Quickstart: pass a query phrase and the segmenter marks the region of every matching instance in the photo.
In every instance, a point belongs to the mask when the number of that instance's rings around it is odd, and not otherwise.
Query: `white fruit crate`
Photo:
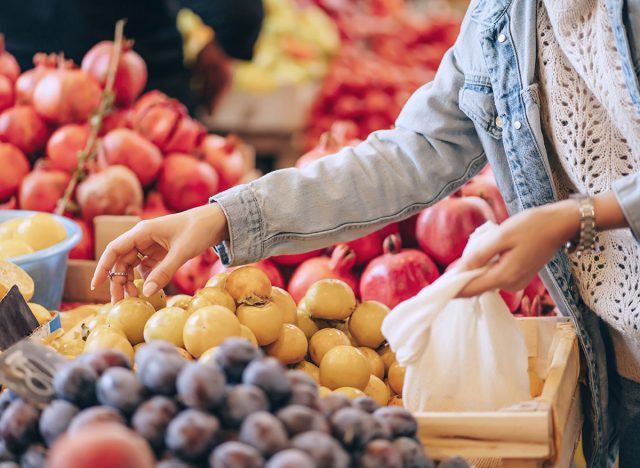
[[[464,457],[477,467],[570,467],[580,435],[583,419],[580,398],[579,380],[580,364],[578,343],[574,325],[563,318],[525,318],[517,320],[525,336],[528,352],[532,399],[519,405],[494,412],[427,412],[415,414],[419,425],[419,437],[431,458],[444,459],[458,455]]]

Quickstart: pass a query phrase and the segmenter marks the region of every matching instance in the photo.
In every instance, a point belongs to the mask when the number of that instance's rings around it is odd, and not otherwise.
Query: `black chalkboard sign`
[[[13,286],[0,302],[0,351],[5,350],[19,341],[31,335],[39,326],[39,324],[20,292],[17,286]]]

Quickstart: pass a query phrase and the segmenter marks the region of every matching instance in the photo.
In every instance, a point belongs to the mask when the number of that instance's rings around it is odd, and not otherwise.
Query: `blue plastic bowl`
[[[29,254],[11,258],[10,261],[18,265],[30,275],[34,281],[35,285],[34,295],[31,301],[37,303],[50,310],[57,310],[60,306],[64,288],[69,252],[81,241],[82,235],[81,228],[73,221],[64,217],[53,215],[64,226],[67,232],[67,238],[63,241],[50,247]],[[16,210],[1,210],[0,215],[0,223],[16,218],[25,218],[39,213],[34,211]]]

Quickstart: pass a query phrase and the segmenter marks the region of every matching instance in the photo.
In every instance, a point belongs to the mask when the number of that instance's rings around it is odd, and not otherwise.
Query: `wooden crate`
[[[532,400],[495,412],[427,412],[415,414],[419,425],[419,437],[431,458],[444,459],[458,455],[463,456],[477,467],[570,467],[582,426],[582,415],[578,384],[579,372],[579,349],[574,325],[563,318],[526,318],[517,320],[526,339],[529,356],[529,372],[532,379]]]

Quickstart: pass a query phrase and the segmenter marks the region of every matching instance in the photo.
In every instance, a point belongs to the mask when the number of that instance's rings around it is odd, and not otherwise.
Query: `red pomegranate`
[[[270,257],[270,261],[271,260],[279,266],[290,267],[298,266],[299,265],[306,260],[321,255],[322,250],[316,250],[300,254],[283,255]]]
[[[401,248],[401,237],[396,234],[386,238],[384,242],[384,254],[371,261],[364,271],[360,281],[360,289],[362,300],[375,300],[383,303],[392,308],[401,302],[414,296],[421,290],[436,280],[440,275],[437,266],[426,254],[418,250]]]
[[[12,83],[8,78],[4,76],[0,76],[0,112],[4,111],[5,109],[9,108],[13,105],[15,100],[15,96]]]
[[[59,128],[52,134],[47,143],[46,150],[47,158],[53,167],[71,172],[76,169],[78,162],[78,153],[84,149],[87,143],[90,131],[88,125],[84,124],[68,124]]]
[[[191,153],[202,141],[205,135],[205,130],[201,125],[189,117],[186,108],[179,102],[158,91],[152,91],[143,95],[135,104],[131,116],[131,126],[139,133],[157,146],[164,153],[178,152],[185,153]]]
[[[19,200],[20,208],[24,210],[31,210],[47,212],[54,212],[56,208],[58,201],[63,195],[70,180],[70,175],[66,172],[54,169],[41,169],[37,168],[25,177],[20,187]]]
[[[212,275],[213,277],[212,269],[216,263],[217,257],[212,249],[208,249],[204,253],[189,260],[178,269],[173,277],[172,282],[181,293],[191,295],[195,294],[196,291],[204,287]]]
[[[148,186],[157,178],[163,163],[162,153],[151,143],[132,130],[125,128],[120,128],[111,131],[102,139],[102,143],[100,147],[100,161],[110,165],[122,165],[127,167],[135,173],[143,187]]]
[[[139,180],[131,170],[124,166],[110,166],[99,172],[90,175],[77,187],[77,200],[84,219],[88,222],[92,222],[94,217],[100,215],[139,215],[142,209],[143,201],[143,193]]]
[[[301,301],[310,286],[316,282],[323,279],[339,279],[347,283],[358,295],[358,282],[356,276],[351,271],[356,261],[355,255],[351,249],[345,244],[340,244],[335,247],[331,257],[317,257],[309,259],[302,263],[294,272],[290,280],[288,287],[289,292],[297,303]]]
[[[93,260],[95,253],[94,235],[92,227],[88,223],[81,219],[75,218],[74,220],[80,227],[82,231],[82,237],[80,242],[70,251],[69,258],[74,259]]]
[[[471,234],[480,226],[489,220],[496,221],[491,208],[483,199],[475,197],[464,197],[460,198],[447,198],[420,213],[416,225],[416,236],[421,249],[442,266],[448,265],[461,256]]]
[[[408,248],[415,248],[419,247],[417,238],[416,237],[416,227],[417,221],[419,214],[410,217],[401,222],[399,230],[401,237],[403,241],[403,245]]]
[[[177,211],[184,211],[207,203],[210,196],[218,193],[218,176],[216,172],[211,166],[188,155],[178,154],[173,154],[166,157],[158,181],[158,189],[162,195],[168,207]]]
[[[7,201],[0,203],[0,210],[13,210],[18,209],[17,200],[15,196],[10,197]]]
[[[532,301],[538,296],[545,296],[546,292],[546,289],[539,275],[537,273],[524,291],[525,295]]]
[[[509,309],[512,313],[516,312],[520,307],[522,300],[524,296],[524,290],[520,290],[515,292],[511,292],[503,290],[500,290],[499,293],[502,298]]]
[[[233,135],[226,137],[215,135],[209,135],[204,138],[200,147],[204,160],[212,166],[220,176],[220,185],[219,190],[222,191],[234,186],[239,182],[244,173],[244,158],[240,148],[240,140]]]
[[[36,86],[33,95],[33,105],[36,111],[48,121],[58,124],[77,122],[85,122],[98,107],[101,99],[101,89],[94,79],[82,70],[58,68],[44,75]]]
[[[116,106],[127,106],[134,102],[143,90],[147,81],[147,65],[139,54],[132,50],[133,40],[125,40],[123,44],[114,82],[114,90],[116,98]],[[94,78],[101,87],[105,87],[111,57],[115,44],[111,41],[102,41],[91,48],[84,57],[81,64],[81,69]]]
[[[496,184],[488,177],[475,177],[462,187],[460,191],[462,196],[472,196],[481,198],[489,204],[493,211],[497,222],[501,223],[509,217],[505,202]]]
[[[382,245],[385,238],[379,230],[363,237],[347,243],[350,249],[355,253],[356,261],[356,265],[364,265],[381,254],[383,249]]]
[[[148,193],[143,209],[141,216],[142,219],[152,219],[170,214],[172,213],[166,206],[163,199],[161,193],[154,191]]]
[[[0,170],[0,201],[3,201],[17,193],[21,183],[29,172],[30,168],[28,160],[22,151],[13,145],[0,142],[0,166],[3,170]]]
[[[19,105],[6,110],[0,114],[0,140],[11,143],[19,148],[28,155],[36,152],[43,148],[47,140],[48,134],[48,128],[44,121],[31,106],[23,105]]]
[[[280,288],[284,288],[284,279],[281,272],[273,262],[268,259],[265,259],[248,265],[261,269],[269,278],[272,285]],[[225,268],[221,261],[217,260],[214,264],[211,270],[211,276],[223,272],[231,272],[240,266],[235,267]]]
[[[125,108],[123,109],[113,109],[113,111],[103,119],[102,125],[100,129],[99,135],[103,136],[108,133],[112,130],[119,128],[130,128],[130,121],[132,112],[131,108]]]
[[[343,146],[352,145],[358,138],[359,130],[357,125],[353,121],[347,120],[339,120],[334,122],[331,126],[330,132],[334,137],[338,143]]]
[[[15,84],[16,100],[19,104],[27,104],[31,105],[33,101],[33,93],[40,80],[47,74],[57,68],[73,69],[75,64],[70,60],[64,60],[63,56],[55,54],[36,53],[33,58],[34,68],[27,70],[19,76]]]
[[[320,141],[317,146],[312,149],[297,160],[295,167],[301,169],[313,162],[324,157],[338,152],[342,147],[330,132],[326,132],[321,136]]]
[[[206,129],[198,122],[187,116],[184,116],[179,119],[177,125],[172,134],[164,146],[164,153],[170,153],[174,152],[183,153],[192,153],[195,149],[199,147],[206,135]]]
[[[8,78],[12,82],[10,83],[15,83],[20,73],[20,69],[19,65],[14,56],[5,50],[5,46],[4,35],[0,34],[0,76],[4,76]]]

